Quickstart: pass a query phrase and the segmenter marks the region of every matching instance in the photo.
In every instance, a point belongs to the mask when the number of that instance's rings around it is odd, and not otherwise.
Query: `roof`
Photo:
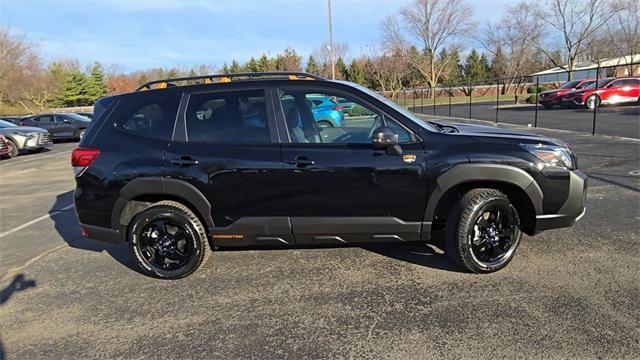
[[[576,65],[572,71],[590,70],[594,69],[606,67],[624,66],[626,65],[640,63],[640,54],[635,54],[616,58],[604,59],[597,61],[589,61],[581,62]],[[552,74],[563,73],[568,72],[564,69],[569,66],[565,64],[565,68],[560,67],[557,67],[550,69],[531,74],[529,76],[539,76]]]

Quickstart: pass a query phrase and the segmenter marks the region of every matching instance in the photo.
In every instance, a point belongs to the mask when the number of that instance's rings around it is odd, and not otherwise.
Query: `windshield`
[[[0,128],[7,128],[12,127],[16,127],[18,126],[10,122],[4,120],[0,120]]]
[[[348,85],[364,92],[396,110],[409,119],[421,127],[434,132],[440,132],[437,128],[423,120],[407,109],[399,105],[374,91],[371,90],[358,84],[346,81],[337,81],[339,82]]]
[[[561,89],[571,89],[575,88],[579,81],[571,81],[564,84],[559,88]]]
[[[87,118],[88,117],[83,116],[73,113],[65,113],[64,115],[74,120],[78,121],[87,122],[91,122],[91,119]]]

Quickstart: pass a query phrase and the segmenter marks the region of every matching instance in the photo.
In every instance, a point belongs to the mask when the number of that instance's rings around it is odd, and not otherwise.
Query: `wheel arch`
[[[521,169],[509,165],[493,164],[460,164],[439,176],[436,180],[436,186],[427,203],[424,220],[431,229],[424,229],[423,233],[426,237],[430,236],[431,230],[437,230],[442,227],[449,211],[455,202],[465,193],[474,188],[492,188],[500,190],[506,194],[520,215],[523,231],[528,234],[534,234],[536,214],[542,214],[542,206],[543,194],[539,186],[531,176]]]
[[[154,203],[165,200],[170,200],[178,202],[186,206],[193,211],[208,229],[213,229],[214,223],[211,214],[211,205],[204,195],[194,186],[184,181],[175,179],[169,179],[157,177],[145,177],[132,180],[120,190],[120,196],[116,202],[112,211],[111,222],[111,227],[115,229],[125,230],[130,221],[138,212],[152,203]]]

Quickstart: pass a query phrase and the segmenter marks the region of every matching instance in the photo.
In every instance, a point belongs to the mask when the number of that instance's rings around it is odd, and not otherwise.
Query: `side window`
[[[640,85],[640,80],[636,79],[628,79],[624,80],[624,85],[629,85],[636,86]]]
[[[192,142],[254,144],[270,142],[270,134],[268,124],[267,110],[264,89],[248,90],[208,93],[190,94],[189,102],[186,113],[187,139]]]
[[[609,88],[620,86],[621,86],[625,83],[624,82],[623,80],[617,80],[619,81],[614,81],[607,86]]]
[[[50,123],[54,123],[54,117],[49,115],[45,116],[42,116],[40,117],[38,122],[41,123],[47,124]]]
[[[288,89],[280,91],[280,101],[285,118],[291,142],[296,143],[352,144],[371,144],[374,131],[384,125],[382,115],[375,109],[356,99],[321,91]],[[398,124],[389,120],[387,126],[390,126],[399,133],[400,142],[411,142],[411,135]]]
[[[37,123],[41,122],[40,121],[40,118],[42,117],[34,117],[29,120]]]
[[[67,119],[63,116],[57,115],[55,117],[55,122],[59,124],[65,123],[64,122],[65,119]]]
[[[121,119],[118,126],[121,130],[138,135],[153,138],[167,140],[171,139],[180,97],[179,95],[169,95],[165,96],[159,96],[147,97],[142,100],[134,101],[128,106],[129,110]]]

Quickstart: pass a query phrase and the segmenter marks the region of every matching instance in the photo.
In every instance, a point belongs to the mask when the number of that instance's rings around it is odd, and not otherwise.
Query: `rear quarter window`
[[[171,139],[180,100],[180,94],[170,94],[164,95],[151,94],[143,97],[137,96],[121,101],[121,106],[125,109],[115,125],[118,130],[140,136],[158,139],[167,140]]]

